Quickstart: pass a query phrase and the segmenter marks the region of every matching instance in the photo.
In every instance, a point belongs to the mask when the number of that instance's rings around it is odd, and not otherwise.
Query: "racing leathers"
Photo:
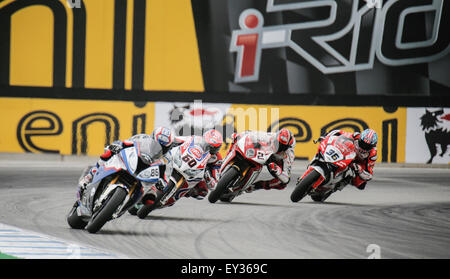
[[[267,160],[266,165],[269,172],[274,178],[270,180],[258,181],[246,189],[247,193],[251,192],[255,190],[264,189],[266,190],[275,189],[281,190],[286,188],[290,180],[292,166],[294,162],[295,158],[294,147],[295,149],[295,140],[293,145],[285,150],[274,154]],[[242,137],[250,133],[254,133],[260,136],[261,132],[246,131],[242,133],[232,135],[233,145]],[[264,133],[270,138],[273,143],[275,140],[275,133]]]
[[[344,179],[343,184],[338,186],[342,187],[349,183],[357,188],[357,189],[362,190],[366,187],[368,181],[370,181],[373,177],[373,172],[376,160],[377,160],[377,148],[373,147],[372,149],[366,152],[361,153],[357,151],[357,155],[351,165],[354,172],[354,176]],[[361,133],[357,132],[352,133],[339,130],[333,130],[326,136],[338,136],[343,135],[355,141],[359,139]]]
[[[221,154],[217,152],[217,153],[211,155],[208,161],[207,161],[204,179],[199,182],[192,188],[188,191],[183,191],[187,184],[179,190],[179,194],[173,196],[165,203],[164,207],[173,205],[179,198],[184,197],[192,197],[200,200],[207,196],[208,192],[216,186],[220,168],[222,163],[222,158]],[[201,136],[179,136],[174,139],[174,145],[180,145],[184,143],[193,139],[197,142],[201,142],[203,140]],[[166,172],[167,176],[165,178],[167,184],[169,174],[170,170]]]
[[[145,134],[137,134],[123,141],[119,140],[115,141],[105,148],[104,153],[100,157],[96,164],[96,165],[87,167],[81,176],[79,181],[79,185],[80,189],[83,189],[92,181],[93,177],[99,168],[103,165],[114,155],[119,153],[122,149],[132,147],[136,144],[147,144],[156,147],[159,150],[153,150],[153,154],[152,158],[145,158],[146,163],[151,164],[157,164],[161,165],[161,169],[160,173],[164,173],[164,167],[169,161],[167,154],[167,152],[169,149],[162,146],[155,140],[149,135]],[[160,184],[166,182],[162,179],[160,179]]]

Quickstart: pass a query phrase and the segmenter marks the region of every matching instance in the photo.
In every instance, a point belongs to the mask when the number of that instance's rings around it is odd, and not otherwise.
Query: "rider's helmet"
[[[170,148],[174,140],[174,135],[171,129],[164,127],[159,127],[155,129],[154,129],[151,135],[151,137],[155,140],[164,148]]]
[[[276,140],[275,142],[278,146],[277,153],[285,151],[293,146],[295,142],[295,139],[293,133],[289,130],[285,128],[283,128],[277,132],[276,135]]]
[[[209,150],[210,154],[215,154],[219,151],[221,147],[223,142],[223,138],[221,133],[215,129],[211,129],[211,130],[206,131],[203,136]]]
[[[377,133],[372,129],[367,129],[362,132],[361,133],[358,139],[355,144],[356,150],[360,158],[364,159],[368,157],[369,155],[370,150],[376,147],[378,139]]]

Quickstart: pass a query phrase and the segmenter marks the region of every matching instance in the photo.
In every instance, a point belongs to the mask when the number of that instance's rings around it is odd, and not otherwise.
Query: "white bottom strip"
[[[25,230],[5,224],[0,223],[0,252],[4,254],[27,259],[113,259],[124,258],[124,256],[118,255],[92,247],[70,242],[53,237]]]

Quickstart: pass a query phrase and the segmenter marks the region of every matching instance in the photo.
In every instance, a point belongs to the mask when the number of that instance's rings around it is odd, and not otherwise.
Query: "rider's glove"
[[[360,173],[359,172],[359,177],[364,180],[367,181],[371,180],[373,176],[373,175],[368,172],[364,170]]]
[[[358,176],[362,179],[366,181],[368,181],[372,179],[373,175],[368,172],[362,168],[359,164],[353,164],[353,168],[355,172],[355,177],[356,175]]]
[[[108,146],[108,148],[113,154],[117,154],[118,153],[123,149],[123,145],[122,141],[118,140],[119,141],[115,141]]]
[[[281,175],[282,171],[281,167],[273,162],[268,164],[268,168],[269,172],[274,176],[277,177],[280,175]]]

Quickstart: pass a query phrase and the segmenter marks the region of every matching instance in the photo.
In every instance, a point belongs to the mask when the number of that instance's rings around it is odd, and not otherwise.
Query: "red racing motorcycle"
[[[219,199],[224,202],[231,202],[234,198],[242,193],[255,182],[269,159],[275,152],[276,148],[271,138],[265,133],[252,132],[244,135],[232,145],[223,162],[220,171],[221,175],[213,191],[211,191],[208,197],[209,202],[214,203]]]
[[[339,136],[328,136],[320,140],[320,144],[317,153],[308,166],[307,170],[298,180],[295,188],[290,197],[293,202],[298,202],[307,195],[311,196],[312,200],[319,202],[323,202],[333,193],[338,190],[342,190],[345,185],[347,185],[354,176],[353,162],[356,157],[356,153],[354,143],[352,139],[343,135]]]

